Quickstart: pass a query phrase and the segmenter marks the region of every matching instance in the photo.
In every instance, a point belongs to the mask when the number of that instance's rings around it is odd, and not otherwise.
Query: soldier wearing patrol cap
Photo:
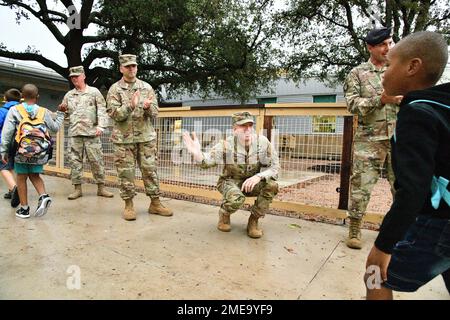
[[[351,70],[344,84],[344,92],[348,111],[357,116],[358,122],[354,138],[353,152],[353,163],[348,213],[350,220],[349,233],[346,243],[349,248],[362,249],[361,234],[362,219],[365,214],[372,190],[378,179],[382,168],[386,163],[388,180],[391,186],[391,192],[394,193],[393,183],[394,179],[390,158],[390,139],[394,131],[397,113],[402,96],[389,96],[384,93],[381,80],[386,69],[387,54],[393,45],[390,28],[383,27],[370,30],[365,39],[370,56],[369,60]]]
[[[64,97],[60,109],[64,111],[69,120],[69,127],[68,131],[70,150],[69,155],[69,159],[71,166],[71,179],[75,189],[68,197],[69,200],[73,200],[82,196],[82,177],[84,153],[86,153],[94,179],[98,186],[97,195],[110,198],[114,195],[104,188],[105,175],[102,146],[100,137],[103,132],[108,126],[108,117],[106,113],[106,103],[104,98],[97,88],[89,86],[85,83],[85,75],[83,66],[77,66],[69,68],[69,77],[74,87]]]
[[[253,126],[254,122],[252,115],[248,112],[239,112],[232,115],[233,135],[215,145],[208,153],[202,153],[200,145],[195,133],[193,133],[193,140],[188,132],[184,133],[183,138],[188,151],[193,154],[195,161],[203,168],[208,168],[220,164],[224,164],[223,172],[218,181],[217,186],[219,191],[223,196],[223,201],[219,213],[218,230],[225,232],[231,231],[230,215],[239,209],[244,203],[246,196],[257,196],[255,203],[251,208],[251,213],[248,221],[247,230],[248,236],[252,238],[260,238],[264,232],[258,227],[258,219],[264,217],[272,200],[278,192],[277,176],[280,167],[277,153],[266,137],[255,134]]]
[[[119,55],[120,71],[123,75],[122,79],[112,85],[108,92],[107,99],[107,112],[114,122],[114,126],[111,138],[114,145],[115,163],[117,170],[120,186],[120,194],[125,203],[123,215],[124,220],[136,220],[136,214],[133,204],[133,198],[136,194],[134,181],[136,168],[136,162],[141,171],[146,194],[152,199],[148,211],[152,214],[157,214],[163,216],[169,216],[173,214],[171,210],[163,206],[159,198],[160,192],[157,171],[157,147],[156,134],[152,122],[157,116],[159,110],[156,96],[152,87],[147,83],[137,78],[137,65],[136,56],[131,54]]]

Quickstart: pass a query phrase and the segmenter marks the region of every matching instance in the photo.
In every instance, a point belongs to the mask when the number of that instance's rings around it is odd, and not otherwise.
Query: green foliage
[[[278,51],[272,47],[274,32],[271,19],[272,0],[160,0],[156,1],[138,0],[125,1],[121,0],[87,0],[76,2],[79,14],[81,29],[71,28],[65,35],[59,27],[69,18],[72,1],[34,1],[0,0],[0,5],[10,7],[16,15],[18,21],[33,16],[43,23],[59,43],[63,45],[69,67],[82,64],[86,70],[87,82],[92,85],[107,88],[121,76],[118,70],[118,53],[133,53],[139,56],[138,76],[152,84],[157,91],[164,85],[168,93],[173,95],[181,92],[198,93],[205,97],[213,93],[244,102],[264,89],[276,77],[276,67],[273,62]],[[24,52],[11,51],[0,44],[0,56],[24,60],[34,60],[54,70],[63,76],[68,77],[68,68],[59,65],[43,57],[38,51],[31,48]],[[96,25],[97,35],[86,35],[90,25]]]
[[[333,1],[327,0],[291,0],[287,9],[277,17],[278,33],[285,43],[292,45],[285,59],[286,68],[290,75],[297,80],[316,77],[331,83],[342,81],[353,67],[368,59],[369,55],[363,40],[368,31],[373,27],[373,21],[378,25],[391,26],[393,30],[393,39],[396,41],[415,31],[428,30],[440,32],[450,40],[450,10],[447,0],[350,0],[346,1],[342,0]]]
[[[266,19],[270,5],[270,1],[259,1],[179,0],[148,1],[142,0],[120,1],[101,1],[101,15],[108,28],[101,28],[101,33],[107,35],[115,35],[114,42],[103,45],[122,53],[131,53],[139,55],[139,76],[148,81],[156,88],[164,84],[166,89],[172,95],[183,92],[198,93],[205,97],[214,93],[239,100],[244,102],[267,85],[276,76],[276,69],[272,62],[276,50],[270,46],[273,33],[270,23]]]

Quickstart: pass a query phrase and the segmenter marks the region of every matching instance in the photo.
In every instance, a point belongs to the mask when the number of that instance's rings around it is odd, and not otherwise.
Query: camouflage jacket
[[[355,141],[374,141],[389,140],[393,134],[395,128],[396,116],[399,109],[399,105],[389,104],[381,105],[381,95],[383,90],[382,83],[382,76],[387,67],[378,69],[369,61],[352,69],[345,82],[344,87],[345,98],[347,102],[347,107],[349,112],[358,116],[358,127],[356,128]]]
[[[151,141],[156,139],[156,133],[152,123],[153,119],[158,115],[158,106],[155,92],[151,86],[147,83],[138,79],[133,83],[127,83],[122,79],[112,85],[108,92],[107,99],[107,114],[115,121],[111,138],[113,143],[117,143],[121,144],[146,142]],[[138,104],[133,111],[131,108],[131,98],[135,91],[140,91],[140,98]],[[150,108],[143,110],[144,102],[148,97],[153,97]]]
[[[208,152],[203,153],[204,158],[200,166],[203,168],[208,168],[220,164],[225,164],[221,178],[244,179],[257,175],[264,179],[272,178],[277,179],[280,168],[278,154],[266,137],[261,135],[255,135],[252,143],[247,151],[245,147],[238,143],[235,137],[231,136],[226,139],[221,141],[217,144]]]
[[[106,101],[98,89],[94,87],[86,86],[86,88],[83,92],[76,89],[75,88],[66,93],[63,99],[63,103],[67,104],[67,110],[66,115],[69,119],[69,125],[68,136],[95,136],[97,127],[104,130],[108,125],[108,117],[106,113]]]

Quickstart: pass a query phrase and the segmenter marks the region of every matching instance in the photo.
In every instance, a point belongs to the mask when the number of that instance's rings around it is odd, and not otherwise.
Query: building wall
[[[336,102],[344,102],[345,100],[343,94],[342,85],[338,85],[335,87],[329,87],[320,81],[311,79],[304,82],[298,83],[282,78],[275,82],[274,86],[269,90],[260,94],[246,102],[246,104],[255,104],[261,102],[268,101],[273,102],[274,98],[279,103],[308,103],[313,102],[315,96],[334,96]],[[230,105],[239,105],[240,101],[235,101],[217,96],[213,96],[204,101],[198,96],[183,95],[182,96],[168,101],[181,101],[183,106],[207,106]]]
[[[13,62],[8,59],[0,59],[0,93],[2,94],[7,90],[13,88],[21,89],[23,85],[30,83],[35,84],[39,90],[39,104],[55,112],[57,107],[60,104],[64,95],[69,89],[69,85],[68,81],[55,72],[43,68],[39,68]]]

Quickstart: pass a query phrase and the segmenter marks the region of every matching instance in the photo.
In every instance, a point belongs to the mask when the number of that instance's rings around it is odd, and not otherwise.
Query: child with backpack
[[[11,108],[6,119],[2,133],[2,143],[0,147],[0,153],[4,162],[7,160],[10,149],[16,148],[15,157],[14,169],[17,175],[17,185],[21,206],[16,212],[16,216],[20,218],[30,218],[30,209],[28,205],[27,190],[27,179],[29,178],[39,195],[38,205],[36,210],[34,216],[38,217],[46,214],[52,200],[50,196],[46,193],[44,182],[40,175],[43,171],[43,166],[50,158],[49,153],[51,149],[51,139],[49,134],[49,130],[56,132],[62,126],[64,119],[64,113],[59,110],[57,111],[55,120],[53,120],[51,112],[47,109],[37,105],[38,96],[38,88],[32,84],[25,84],[22,89],[22,94],[23,102]]]
[[[366,262],[366,275],[367,299],[393,299],[392,291],[413,292],[441,274],[450,293],[450,108],[450,83],[434,86],[442,75],[448,60],[448,44],[443,36],[435,32],[423,31],[409,35],[396,44],[388,55],[388,67],[384,74],[383,85],[387,95],[403,95],[392,145],[392,153],[393,167],[396,179],[396,191],[393,203],[382,224],[379,233]]]
[[[19,205],[19,197],[15,179],[13,172],[14,164],[14,154],[10,153],[8,162],[4,163],[0,161],[0,173],[8,187],[8,192],[4,196],[5,199],[10,199],[11,203],[11,206],[15,208]],[[4,94],[4,99],[5,103],[0,109],[0,133],[1,133],[5,120],[9,110],[15,105],[19,104],[21,98],[21,94],[19,90],[15,89],[8,89]],[[1,143],[1,136],[0,138],[0,145]]]

